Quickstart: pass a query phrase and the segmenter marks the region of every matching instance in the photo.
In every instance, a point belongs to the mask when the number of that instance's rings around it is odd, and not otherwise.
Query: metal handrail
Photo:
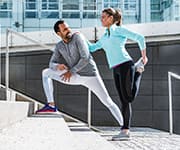
[[[10,101],[10,96],[8,95],[9,87],[9,33],[12,33],[19,36],[36,44],[48,50],[52,50],[51,51],[53,50],[44,44],[28,37],[20,33],[10,29],[7,29],[6,32],[6,76],[5,74],[6,78],[5,86],[6,88],[6,100],[9,101]],[[91,129],[92,128],[95,130],[99,130],[93,127],[91,127],[91,91],[92,90],[88,89],[88,108],[87,112],[88,110],[87,115],[88,113],[87,118],[88,125]]]
[[[34,43],[46,49],[51,50],[53,50],[51,48],[44,44],[40,42],[30,38],[27,36],[15,31],[11,29],[7,29],[7,31],[19,36],[20,37],[21,37],[32,42],[33,43]]]
[[[8,92],[9,88],[9,33],[11,33],[23,38],[32,42],[39,45],[40,46],[46,49],[51,50],[49,47],[42,43],[28,37],[20,33],[10,29],[7,29],[6,32],[6,67],[5,65],[6,70],[5,77],[6,93],[6,99],[7,101],[11,100],[9,98]]]
[[[174,73],[170,72],[168,72],[168,81],[169,95],[169,132],[171,136],[173,133],[173,117],[172,102],[172,85],[171,78],[173,77],[180,80],[180,76]]]

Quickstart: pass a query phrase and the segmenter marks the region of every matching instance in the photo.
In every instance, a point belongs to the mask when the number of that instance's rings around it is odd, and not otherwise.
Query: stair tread
[[[68,150],[95,150],[100,149],[107,150],[111,149],[112,150],[116,150],[115,146],[110,143],[103,138],[98,134],[91,130],[84,124],[73,123],[68,128],[68,125],[60,114],[55,114],[57,115],[35,115],[15,124],[2,130],[1,129],[0,140],[0,149],[7,150],[18,150],[20,149],[25,150],[23,149],[30,150],[42,150],[40,149],[46,150],[50,150],[48,149],[55,150],[61,149]]]

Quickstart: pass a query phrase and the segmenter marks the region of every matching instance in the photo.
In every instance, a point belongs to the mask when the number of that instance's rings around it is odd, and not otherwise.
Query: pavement
[[[113,135],[118,134],[119,130],[119,128],[111,127],[96,127],[102,131],[99,134],[105,139],[111,143],[119,149],[117,150],[180,150],[180,135],[174,134],[171,135],[167,132],[155,129],[149,128],[132,128],[131,131],[131,137],[129,140],[117,141],[112,141],[111,139]]]

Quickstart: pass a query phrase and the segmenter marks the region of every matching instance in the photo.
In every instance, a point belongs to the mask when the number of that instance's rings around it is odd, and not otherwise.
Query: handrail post
[[[88,87],[88,117],[87,115],[88,119],[88,127],[91,128],[91,91]]]
[[[172,89],[171,78],[171,74],[172,73],[168,72],[168,79],[169,93],[169,132],[171,136],[173,133],[173,120],[172,105]]]
[[[9,87],[9,29],[6,29],[6,68],[5,66],[6,70],[5,77],[6,91],[6,100],[9,101],[9,91],[8,93]]]

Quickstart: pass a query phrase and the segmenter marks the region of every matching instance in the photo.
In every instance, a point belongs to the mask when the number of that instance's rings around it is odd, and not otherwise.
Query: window
[[[59,12],[41,12],[41,18],[59,18]]]
[[[38,11],[37,0],[26,0],[25,3],[25,18],[38,18]]]
[[[162,19],[161,15],[158,11],[157,13],[153,12],[155,13],[151,13],[151,19],[152,23],[154,21],[161,21]]]
[[[110,7],[115,8],[122,8],[119,6],[123,4],[118,0],[107,0],[105,1],[104,2],[104,8]]]
[[[86,10],[96,10],[96,0],[83,0],[83,9]]]
[[[136,9],[136,0],[126,0],[124,3],[124,9],[126,10],[130,10],[131,12],[131,10],[135,11]]]
[[[26,0],[26,9],[28,10],[32,10],[37,9],[37,4],[36,0]]]
[[[97,18],[97,16],[96,12],[84,12],[83,14],[83,18]]]
[[[36,0],[26,0],[25,7],[25,18],[39,18],[37,17],[44,18],[59,18],[59,0],[40,0],[42,1]]]
[[[79,10],[79,0],[63,0],[63,10]]]
[[[151,10],[160,10],[160,4],[151,4]]]
[[[25,14],[25,18],[38,18],[38,13],[36,12],[26,12]]]
[[[62,18],[80,18],[80,13],[78,12],[63,12],[62,14]]]
[[[175,11],[174,11],[176,16],[180,16],[180,6],[178,5],[175,6]]]
[[[42,0],[41,9],[41,18],[59,18],[59,4],[58,0]]]
[[[165,0],[167,1],[162,1],[161,5],[162,3],[162,8],[164,9],[168,8],[172,5],[173,1],[174,0]]]
[[[0,1],[0,18],[12,18],[12,0],[7,0],[5,1]]]
[[[42,0],[42,10],[58,10],[59,9],[58,0]]]

